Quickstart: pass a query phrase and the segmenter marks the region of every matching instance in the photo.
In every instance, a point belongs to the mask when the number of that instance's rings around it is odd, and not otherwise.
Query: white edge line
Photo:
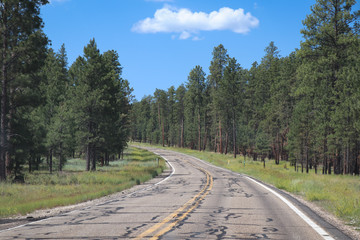
[[[164,179],[157,183],[153,184],[153,185],[139,190],[128,194],[123,197],[127,197],[139,192],[147,190],[152,188],[164,182],[170,178],[174,173],[175,175],[175,169],[171,163],[170,164],[169,160],[157,153],[154,153],[157,155],[161,157],[169,164],[172,169],[172,170],[171,174]],[[58,216],[54,216],[47,218],[46,218],[36,221],[28,223],[14,227],[2,230],[0,230],[0,234],[1,233],[8,231],[15,230],[15,229],[41,222],[59,216],[57,215]],[[90,207],[85,207],[84,209],[74,210],[67,213],[69,213],[87,209]],[[94,206],[98,206],[104,204],[102,203],[101,204],[97,204]]]
[[[49,217],[51,218],[47,218],[32,222],[21,225],[14,227],[2,230],[0,232],[1,233],[12,230],[16,230],[15,229],[30,225],[37,223],[39,223],[48,219],[52,218],[54,217]]]
[[[288,200],[270,188],[255,180],[247,176],[244,177],[248,179],[255,183],[261,186],[276,196],[281,200],[287,205],[298,215],[309,225],[320,235],[325,239],[328,240],[334,240],[327,232],[313,221],[300,210],[295,206]]]
[[[246,178],[261,186],[272,193],[285,203],[287,205],[310,226],[321,236],[326,240],[336,240],[330,236],[327,232],[313,221],[300,210],[296,207],[288,200],[270,188],[259,182],[245,175],[243,175]],[[242,175],[240,173],[237,173],[227,169],[219,167],[200,159],[183,153],[179,153],[183,155],[189,156],[211,167],[227,171],[228,172],[234,173],[238,175]]]
[[[153,185],[155,186],[160,184],[164,182],[170,178],[170,176],[171,178],[174,173],[175,175],[175,169],[171,163],[170,163],[168,159],[164,157],[159,154],[155,153],[156,154],[164,159],[170,166],[172,170],[171,174],[164,179],[159,182]]]

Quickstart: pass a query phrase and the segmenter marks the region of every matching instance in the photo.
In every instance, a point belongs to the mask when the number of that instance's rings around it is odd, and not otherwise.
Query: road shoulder
[[[152,179],[146,182],[139,185],[136,185],[129,189],[124,190],[121,192],[116,193],[96,199],[80,203],[73,205],[65,206],[61,206],[49,209],[45,209],[37,210],[31,213],[24,215],[18,215],[7,218],[0,219],[0,231],[3,231],[7,229],[14,228],[19,226],[28,224],[32,222],[37,221],[67,213],[78,210],[84,209],[89,207],[98,205],[103,204],[110,201],[128,196],[132,194],[149,188],[162,181],[168,177],[171,173],[171,168],[167,162],[167,168],[163,172],[163,173]]]

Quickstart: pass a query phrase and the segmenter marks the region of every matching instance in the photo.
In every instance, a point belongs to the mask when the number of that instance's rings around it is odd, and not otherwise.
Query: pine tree
[[[47,39],[41,31],[43,24],[40,14],[40,7],[49,1],[43,0],[35,0],[17,1],[0,1],[0,37],[1,89],[1,105],[0,130],[1,136],[0,143],[1,147],[0,152],[0,181],[5,180],[11,169],[12,164],[10,155],[11,149],[11,138],[14,134],[11,123],[13,122],[15,104],[11,102],[15,94],[19,94],[17,91],[23,87],[21,81],[23,75],[37,72],[41,65],[44,58],[45,47],[47,44]],[[30,81],[35,79],[31,78],[25,79]]]
[[[110,154],[119,154],[123,152],[123,150],[127,144],[129,133],[129,118],[128,114],[129,112],[132,88],[130,88],[127,80],[121,78],[122,70],[121,64],[119,62],[119,57],[116,51],[110,50],[103,54],[105,73],[102,89],[104,87],[103,96],[104,105],[102,107],[102,119],[99,126],[100,130],[100,135],[103,140],[101,148],[104,155],[105,164],[109,165],[109,158]]]
[[[176,109],[175,105],[176,101],[175,96],[176,93],[175,88],[174,86],[169,87],[167,92],[168,100],[168,121],[167,119],[168,124],[168,128],[167,130],[168,134],[168,138],[167,143],[168,141],[168,146],[174,146],[176,145],[177,131],[177,126]]]
[[[211,112],[210,111],[212,121],[211,122],[211,134],[213,137],[213,146],[214,150],[219,152],[223,154],[223,144],[222,123],[220,117],[221,104],[219,102],[219,97],[218,86],[223,77],[224,72],[228,59],[227,51],[221,43],[220,45],[214,48],[212,54],[213,57],[209,67],[210,73],[208,77],[208,85],[210,98],[209,101]]]
[[[314,131],[316,136],[316,141],[315,150],[322,155],[324,167],[328,165],[328,158],[332,158],[335,173],[341,173],[344,168],[344,154],[347,159],[348,157],[347,151],[342,146],[347,149],[351,147],[347,136],[343,139],[335,137],[337,133],[336,127],[332,123],[337,117],[337,110],[342,107],[339,100],[341,97],[344,84],[340,78],[340,73],[345,66],[349,64],[348,57],[349,49],[353,47],[355,31],[351,26],[356,24],[359,14],[351,11],[356,1],[350,0],[318,0],[316,4],[311,8],[312,13],[303,21],[304,29],[301,31],[305,39],[301,46],[299,53],[302,63],[298,70],[298,77],[301,81],[300,88],[306,88],[313,87],[303,94],[308,95],[313,101],[313,117],[317,123]],[[350,124],[346,116],[345,125]]]
[[[41,87],[44,95],[46,99],[43,111],[44,122],[47,132],[46,144],[48,148],[49,168],[50,174],[53,170],[53,156],[57,155],[59,162],[59,171],[61,171],[65,160],[65,154],[66,150],[64,148],[66,139],[71,137],[70,130],[68,127],[68,109],[69,105],[64,102],[68,99],[69,82],[67,68],[67,58],[64,45],[63,44],[58,53],[54,53],[53,49],[49,49],[48,55],[43,69],[43,73],[46,80]]]
[[[197,147],[200,152],[202,149],[202,142],[201,140],[203,124],[202,120],[204,117],[203,105],[204,101],[205,83],[205,73],[200,66],[197,66],[191,70],[188,77],[188,81],[186,85],[187,89],[185,100],[185,110],[187,135],[186,136],[187,140],[187,144],[190,148],[194,149]]]
[[[168,105],[167,107],[168,102],[168,98],[167,94],[164,90],[156,89],[154,93],[154,96],[155,102],[157,106],[157,111],[159,132],[161,132],[161,142],[163,147],[165,146],[165,142],[166,134],[165,129],[168,123],[166,122],[168,113]]]
[[[184,120],[185,114],[185,101],[186,89],[184,85],[180,85],[176,90],[175,101],[175,112],[178,129],[177,128],[178,136],[178,146],[182,148],[186,147],[185,146],[184,144],[185,132],[185,118]]]
[[[86,153],[86,170],[96,170],[97,149],[98,149],[103,141],[100,134],[100,125],[103,118],[102,112],[103,110],[104,104],[106,104],[104,88],[106,86],[103,81],[106,75],[103,57],[98,49],[94,39],[92,39],[88,45],[84,49],[84,57],[79,57],[73,64],[70,69],[70,75],[74,84],[72,104],[72,108],[74,111],[76,123],[79,129],[77,133],[77,138],[80,145],[83,146]]]
[[[242,70],[240,66],[237,62],[235,58],[230,58],[226,67],[224,73],[222,80],[218,83],[219,87],[219,102],[222,107],[220,113],[220,120],[227,126],[226,141],[226,150],[229,140],[229,136],[232,136],[233,152],[234,158],[236,158],[237,150],[237,131],[238,119],[241,112],[241,106],[243,103],[243,93],[244,85],[243,81],[244,79]]]

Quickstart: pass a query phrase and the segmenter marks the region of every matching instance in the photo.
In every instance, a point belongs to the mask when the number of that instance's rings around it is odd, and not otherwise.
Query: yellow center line
[[[141,239],[147,236],[161,228],[165,223],[171,222],[162,229],[155,235],[151,239],[155,240],[169,231],[178,223],[184,219],[188,214],[194,210],[211,190],[213,185],[213,179],[210,173],[204,169],[194,166],[206,174],[207,180],[206,184],[200,192],[181,207],[179,208],[173,213],[168,216],[160,222],[150,228],[136,237],[135,239]],[[179,216],[181,212],[185,212],[183,214]]]
[[[150,238],[152,240],[156,240],[161,236],[168,232],[177,224],[181,221],[191,212],[195,209],[210,191],[212,188],[213,184],[213,180],[211,176],[210,177],[210,184],[208,189],[205,194],[203,194],[199,200],[189,209],[183,215],[178,218],[174,222],[170,223],[164,228],[157,233],[154,237]],[[209,176],[208,174],[207,176]]]

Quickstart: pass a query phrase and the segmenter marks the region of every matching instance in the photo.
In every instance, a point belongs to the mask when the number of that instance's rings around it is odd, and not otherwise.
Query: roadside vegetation
[[[250,158],[246,158],[239,156],[235,160],[231,155],[227,155],[206,151],[199,152],[195,150],[171,147],[165,147],[164,149],[172,150],[190,155],[206,161],[220,167],[226,168],[233,171],[245,174],[284,190],[302,197],[306,200],[314,203],[321,208],[341,219],[347,224],[353,226],[355,229],[360,230],[360,182],[358,177],[343,175],[328,175],[316,174],[314,169],[310,169],[309,174],[302,174],[300,168],[296,171],[289,166],[289,162],[281,161],[277,165],[274,160],[265,159],[265,169],[262,161],[254,161]],[[141,144],[141,146],[154,146],[149,144]],[[161,147],[159,144],[155,147]]]
[[[82,159],[69,159],[61,172],[50,174],[45,170],[40,170],[25,174],[25,183],[20,184],[16,183],[4,182],[0,183],[0,218],[20,214],[24,215],[38,209],[43,209],[74,204],[94,199],[127,189],[131,187],[142,183],[162,173],[165,167],[165,161],[154,154],[144,150],[131,147],[124,152],[123,160],[110,161],[109,166],[102,166],[98,165],[98,170],[90,172],[83,171],[87,162]]]

